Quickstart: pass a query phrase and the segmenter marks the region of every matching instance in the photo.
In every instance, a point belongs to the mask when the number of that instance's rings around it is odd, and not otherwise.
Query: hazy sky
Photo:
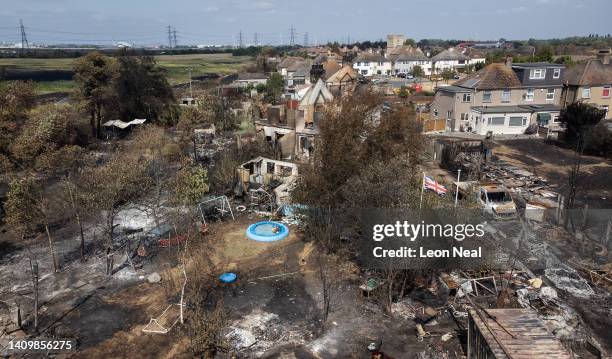
[[[388,33],[401,33],[413,38],[496,39],[503,37],[509,39],[548,38],[595,33],[604,34],[611,33],[612,0],[356,0],[227,0],[221,1],[196,0],[0,0],[0,41],[20,41],[18,25],[22,17],[30,42],[93,42],[110,44],[116,40],[145,44],[167,44],[166,25],[176,27],[178,44],[235,44],[242,29],[244,44],[253,43],[255,31],[261,43],[288,43],[291,25],[295,27],[295,42],[301,44],[307,31],[309,43],[333,40],[374,40],[382,38]]]

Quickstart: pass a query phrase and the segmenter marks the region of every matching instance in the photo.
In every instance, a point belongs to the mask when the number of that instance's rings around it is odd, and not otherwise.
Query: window
[[[555,89],[553,88],[549,88],[548,90],[547,88],[546,99],[547,101],[551,101],[554,100],[555,96]]]
[[[464,93],[463,96],[463,102],[471,102],[471,93]]]
[[[490,103],[492,98],[492,94],[491,91],[484,91],[483,94],[483,102],[488,103]]]
[[[532,79],[543,79],[545,78],[546,70],[547,69],[531,69],[529,78]]]
[[[361,66],[361,62],[357,62],[357,66]]]
[[[605,86],[604,85],[602,92],[602,97],[605,98],[609,98],[610,96],[611,86],[609,85]]]
[[[533,101],[534,97],[534,90],[532,89],[528,89],[526,94],[525,95],[525,100],[528,101]]]
[[[465,114],[463,113],[461,113],[461,121],[467,120],[465,118]]]
[[[584,87],[582,90],[582,98],[590,98],[590,88],[588,87]]]
[[[553,73],[553,78],[556,79],[560,78],[561,70],[562,69],[556,68]]]
[[[447,118],[452,118],[452,111],[447,111]]]
[[[503,102],[510,102],[511,100],[511,90],[503,90],[501,100]]]
[[[505,117],[492,117],[488,119],[488,125],[498,126],[502,125],[502,127],[505,123]]]
[[[525,126],[526,124],[526,118],[522,117],[510,117],[509,122],[509,126]]]

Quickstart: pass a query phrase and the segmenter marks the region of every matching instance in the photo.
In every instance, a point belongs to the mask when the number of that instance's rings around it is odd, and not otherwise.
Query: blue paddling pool
[[[229,272],[225,272],[219,276],[219,280],[223,283],[230,283],[234,282],[237,278],[237,276],[235,273]]]
[[[268,242],[277,241],[283,239],[288,236],[289,230],[287,226],[281,223],[270,221],[263,221],[252,224],[248,227],[246,231],[246,235],[249,239],[262,242]]]

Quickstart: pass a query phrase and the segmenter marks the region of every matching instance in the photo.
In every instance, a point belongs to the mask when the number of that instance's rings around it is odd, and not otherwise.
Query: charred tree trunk
[[[45,229],[48,239],[49,252],[52,260],[54,271],[55,272],[59,271],[58,270],[58,266],[57,261],[55,255],[53,244],[53,240],[50,233],[48,223],[45,223]]]

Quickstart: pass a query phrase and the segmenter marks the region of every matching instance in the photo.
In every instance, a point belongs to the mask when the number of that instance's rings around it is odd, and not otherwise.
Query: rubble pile
[[[535,197],[538,201],[550,205],[550,207],[554,207],[557,194],[553,190],[556,185],[550,184],[546,179],[531,172],[505,163],[505,162],[498,161],[493,163],[488,163],[483,166],[482,172],[485,173],[484,177],[489,181],[502,184],[512,192],[524,198],[525,201],[528,201]]]

